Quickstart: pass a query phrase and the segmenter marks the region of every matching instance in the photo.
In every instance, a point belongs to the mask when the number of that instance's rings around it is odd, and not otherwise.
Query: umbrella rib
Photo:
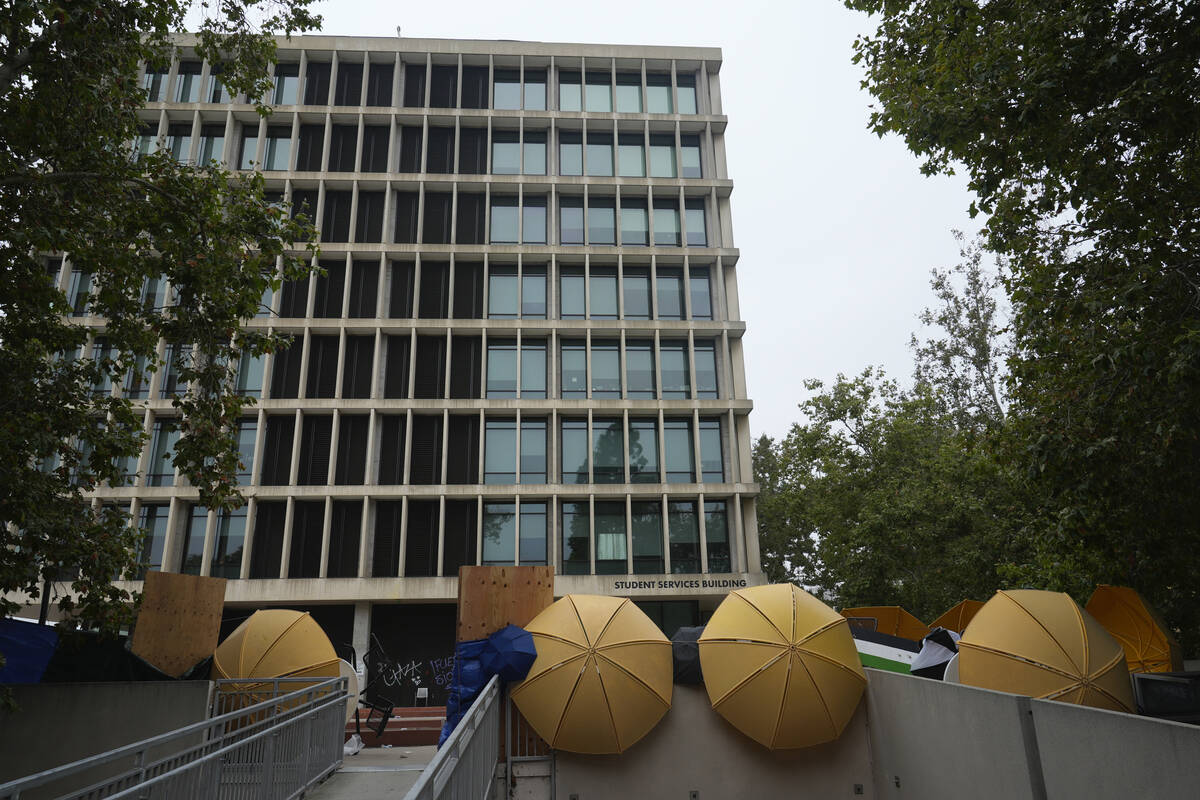
[[[751,637],[714,637],[700,640],[700,643],[747,643],[764,644],[776,647],[780,647],[781,643],[777,641],[772,641]]]
[[[1072,600],[1071,605],[1075,614],[1079,630],[1079,635],[1083,645],[1083,662],[1081,671],[1083,675],[1090,677],[1090,662],[1091,654],[1090,641],[1086,629],[1086,625],[1083,618],[1083,610],[1077,603]]]
[[[579,643],[566,638],[557,634],[540,632],[532,633],[533,636],[540,636],[567,644],[576,647],[582,647]]]
[[[585,641],[589,646],[593,644],[593,642],[588,634],[587,629],[583,622],[582,618],[574,601],[574,599],[568,596],[572,608],[579,623]]]
[[[636,682],[642,686],[650,693],[654,696],[662,700],[661,695],[639,676],[609,657],[598,652],[597,655],[604,659],[604,661],[623,672]]]
[[[863,675],[852,667],[842,662],[838,661],[820,653],[805,649],[804,652],[808,655],[840,669],[854,676],[865,683],[865,679]]]
[[[580,658],[586,656],[586,653],[580,653],[561,661],[557,664],[536,674],[536,675],[527,678],[522,681],[519,688],[527,687],[544,677]]]
[[[1002,591],[1003,595],[1018,608],[1028,616],[1042,630],[1069,662],[1075,666],[1081,674],[1086,673],[1086,664],[1082,667],[1079,666],[1058,640],[1045,626],[1040,619],[1007,593]],[[1086,638],[1085,640],[1085,658],[1086,656]]]
[[[964,648],[977,650],[1008,659],[1035,666],[1065,678],[1073,680],[1079,680],[1080,675],[1075,675],[1048,664],[1016,654],[972,643],[963,644],[960,640],[959,647],[960,651]]]
[[[832,714],[816,680],[802,658],[797,657],[796,661],[798,661],[803,669],[806,676],[809,680],[813,687],[814,692],[821,703],[831,730],[836,731],[837,726],[833,719]]]
[[[259,656],[257,660],[251,669],[256,669],[266,658],[277,644],[285,638],[288,632],[302,620],[308,614],[302,614],[289,623],[283,630]]]
[[[598,644],[615,618],[616,615],[623,609],[626,604],[631,602],[625,597],[613,612],[608,619],[594,641],[590,642],[592,645]]]
[[[597,662],[596,667],[598,680],[604,700],[604,704],[617,746],[618,753],[623,752],[623,748],[619,731],[613,714],[612,705],[609,698],[602,674],[599,669],[599,665]]]
[[[790,637],[786,634],[759,608],[737,592],[733,592],[730,596],[738,598],[747,605],[773,628],[780,636],[782,642],[790,642]]]
[[[810,640],[816,636],[836,626],[840,623],[845,621],[845,618],[838,617],[838,619],[832,620],[823,626],[809,633],[802,639],[795,642],[799,645]]]
[[[583,673],[586,668],[586,660],[584,667],[579,670],[574,683],[566,701],[563,706],[562,712],[556,725],[553,740],[550,747],[554,747],[554,742],[557,742],[563,722],[566,718],[567,712],[573,700],[575,694],[582,679]]]
[[[783,691],[780,698],[779,709],[777,713],[776,718],[771,737],[771,746],[774,746],[778,740],[779,732],[787,702],[790,685],[790,679],[793,666],[793,659],[788,656],[787,663],[787,668],[785,676]]]
[[[780,653],[774,656],[753,672],[749,674],[723,694],[720,698],[712,702],[713,707],[715,708],[722,703],[731,695],[738,691],[743,687],[751,680],[755,678],[780,659],[788,654],[787,650],[783,649]]]

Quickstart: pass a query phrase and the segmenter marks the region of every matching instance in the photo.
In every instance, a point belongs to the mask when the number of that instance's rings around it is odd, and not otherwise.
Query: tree
[[[80,622],[111,629],[130,619],[130,594],[111,584],[113,577],[136,572],[142,536],[119,507],[95,507],[89,492],[102,482],[119,486],[144,443],[136,405],[110,388],[169,367],[177,372],[182,390],[174,397],[181,433],[173,461],[199,493],[200,503],[215,509],[240,505],[235,478],[238,462],[232,425],[247,401],[232,390],[239,360],[284,346],[286,339],[242,324],[257,312],[264,290],[308,274],[314,250],[312,225],[265,198],[260,174],[234,175],[215,165],[178,164],[163,151],[137,160],[130,147],[140,129],[138,110],[147,98],[137,81],[139,63],[166,64],[175,50],[171,31],[182,29],[193,4],[171,0],[140,2],[86,0],[68,5],[32,1],[5,7],[0,45],[0,259],[0,453],[0,614],[17,611],[13,592],[36,598],[47,580],[70,580],[71,592],[60,598],[60,608]],[[215,8],[202,2],[203,23],[193,46],[201,56],[222,66],[221,79],[229,90],[261,98],[270,85],[275,31],[303,31],[320,23],[307,9],[310,0],[232,0]],[[65,252],[76,269],[90,275],[92,294],[69,299],[47,276],[47,262],[56,268]],[[146,283],[169,280],[175,300],[164,308],[142,298]],[[191,346],[172,350],[168,364],[155,355],[159,339]],[[80,325],[69,319],[85,303],[96,324]]]
[[[1007,286],[1013,304],[1010,430],[1005,456],[1025,469],[1040,499],[1040,514],[1027,533],[1038,554],[1025,573],[1029,581],[1086,596],[1095,582],[1120,582],[1142,590],[1190,642],[1200,641],[1200,589],[1191,578],[1200,567],[1200,491],[1200,292],[1200,49],[1200,7],[1193,3],[1018,0],[1014,2],[848,0],[847,6],[877,15],[877,30],[856,40],[856,61],[866,66],[865,85],[879,101],[869,123],[878,134],[899,133],[930,174],[964,168],[977,198],[972,208],[987,213],[988,247],[1012,262]]]

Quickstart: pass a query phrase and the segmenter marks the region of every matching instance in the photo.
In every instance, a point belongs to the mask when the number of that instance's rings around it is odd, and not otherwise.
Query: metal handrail
[[[404,800],[435,800],[442,797],[485,798],[489,796],[488,788],[494,778],[499,756],[499,710],[501,690],[499,676],[493,676],[423,772],[416,783],[405,796]]]

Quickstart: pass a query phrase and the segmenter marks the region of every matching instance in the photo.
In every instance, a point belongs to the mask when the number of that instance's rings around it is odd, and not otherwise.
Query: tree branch
[[[42,181],[55,183],[72,180],[93,180],[123,183],[131,183],[156,193],[164,197],[180,207],[187,208],[188,204],[182,199],[170,192],[145,179],[135,176],[111,176],[93,172],[50,172],[46,173],[24,173],[16,175],[0,176],[0,187]]]

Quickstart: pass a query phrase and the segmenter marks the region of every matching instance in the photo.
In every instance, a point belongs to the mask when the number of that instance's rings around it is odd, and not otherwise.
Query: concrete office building
[[[391,680],[395,702],[411,702],[417,684],[439,689],[451,647],[459,565],[553,564],[556,593],[604,593],[633,597],[667,631],[704,620],[731,587],[761,583],[739,305],[717,49],[311,36],[280,41],[272,114],[263,120],[242,97],[230,97],[210,65],[186,54],[166,71],[143,76],[149,95],[138,149],[167,148],[177,157],[263,171],[269,190],[307,210],[321,227],[321,276],[283,288],[250,324],[293,334],[294,345],[275,357],[243,363],[238,388],[258,400],[239,429],[247,505],[234,513],[209,513],[169,465],[172,374],[123,389],[145,403],[149,443],[134,486],[100,492],[123,504],[152,531],[145,550],[152,568],[228,577],[227,614],[231,621],[257,607],[286,606],[311,610],[337,643],[351,641],[361,655],[375,636],[414,681]],[[71,270],[69,256],[59,279],[73,297],[85,302],[89,278]],[[169,302],[169,286],[149,286],[157,302]]]

